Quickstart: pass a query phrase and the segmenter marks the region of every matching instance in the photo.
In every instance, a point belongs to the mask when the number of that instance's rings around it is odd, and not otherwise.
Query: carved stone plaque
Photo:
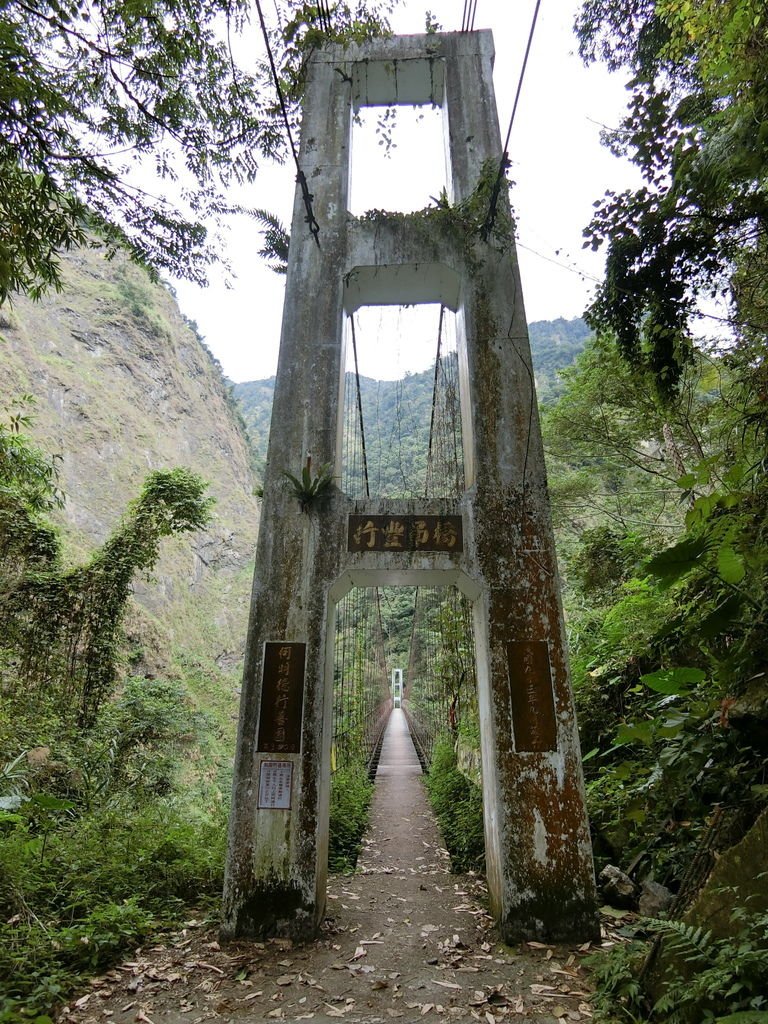
[[[299,753],[301,746],[301,734],[305,665],[306,643],[269,641],[265,644],[257,750],[261,752],[280,753]]]
[[[557,749],[557,729],[548,645],[547,641],[512,641],[507,644],[508,660],[515,748],[518,752],[532,752],[553,751]]]
[[[348,551],[354,553],[370,551],[385,552],[412,551],[454,552],[459,553],[463,551],[463,526],[461,516],[451,515],[440,516],[432,515],[356,515],[349,515],[348,532]]]

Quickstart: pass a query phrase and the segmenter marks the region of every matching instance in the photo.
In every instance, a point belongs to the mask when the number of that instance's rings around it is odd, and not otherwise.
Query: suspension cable
[[[477,9],[478,0],[469,0],[469,10],[466,28],[465,31],[473,31]]]
[[[437,349],[436,354],[431,413],[425,482],[425,498],[429,497],[430,471],[432,459],[433,442],[436,412],[438,389],[439,373],[441,362],[441,352],[444,314],[445,308],[441,303],[440,310],[438,328]]]
[[[365,491],[365,497],[370,498],[368,467],[364,427],[362,402],[355,328],[354,315],[352,314],[349,318],[351,326],[351,332],[354,362],[357,402],[360,427],[363,468]]]
[[[271,47],[267,28],[260,0],[254,0],[258,15],[272,75],[280,106],[291,151],[296,169],[296,180],[300,187],[305,208],[307,225],[316,243],[320,248],[319,236],[320,228],[314,214],[312,204],[314,197],[310,192],[305,175],[300,165],[298,151],[294,140],[286,105]]]
[[[488,211],[480,232],[482,240],[487,242],[495,221],[501,186],[506,169],[509,165],[508,149],[513,125],[518,105],[540,7],[541,0],[536,0],[534,11],[512,110],[499,167],[490,198]]]
[[[328,0],[318,0],[317,6],[322,28],[329,36],[332,30],[331,23],[331,16],[327,1]]]
[[[474,30],[474,26],[477,9],[478,0],[464,0],[464,6],[463,10],[461,32],[466,33]]]

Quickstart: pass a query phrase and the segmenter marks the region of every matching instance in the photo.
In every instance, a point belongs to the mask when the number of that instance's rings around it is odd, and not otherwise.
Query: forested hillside
[[[433,387],[433,370],[412,373],[397,381],[379,381],[360,376],[360,388],[365,422],[377,425],[367,438],[370,465],[376,469],[371,483],[374,493],[398,494],[407,492],[411,480],[424,477]],[[560,386],[558,372],[571,364],[582,349],[590,333],[584,321],[578,318],[571,320],[539,321],[529,325],[531,344],[539,401],[545,403],[558,393]],[[274,384],[274,377],[263,380],[234,384],[234,393],[240,404],[254,450],[256,471],[262,474],[267,448]]]

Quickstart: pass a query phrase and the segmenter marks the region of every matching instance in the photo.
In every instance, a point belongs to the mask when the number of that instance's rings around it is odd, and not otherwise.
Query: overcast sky
[[[510,196],[517,215],[519,256],[528,321],[580,316],[602,267],[602,256],[582,249],[582,230],[590,218],[593,203],[608,189],[624,189],[636,179],[630,167],[600,146],[600,127],[617,125],[628,98],[621,79],[600,67],[584,68],[577,54],[572,28],[577,0],[543,0],[510,143],[511,177],[516,183]],[[272,376],[276,367],[285,280],[267,269],[257,255],[261,237],[254,223],[244,218],[233,221],[224,241],[236,278],[233,288],[225,288],[221,271],[213,270],[209,287],[203,290],[184,282],[174,282],[183,312],[194,321],[231,380],[244,381]],[[536,0],[478,0],[475,27],[493,29],[496,52],[494,79],[502,133],[506,131]],[[369,158],[361,152],[358,161],[370,161],[371,170],[365,172],[366,191],[359,191],[361,177],[353,178],[353,198],[360,208],[406,208],[410,199],[396,190],[381,202],[386,184],[398,180],[398,157],[407,153],[412,162],[404,170],[410,185],[427,193],[421,207],[439,192],[442,182],[419,181],[415,170],[436,165],[412,156],[429,145],[430,113],[418,124],[419,147],[403,143],[387,162],[379,149]],[[249,205],[271,209],[289,226],[295,174],[288,164],[282,167],[265,166],[256,184],[241,199]],[[393,29],[399,33],[424,31],[425,4],[406,0],[393,15]],[[447,32],[460,29],[464,0],[432,0],[428,7]],[[397,131],[407,133],[411,112],[403,112]]]

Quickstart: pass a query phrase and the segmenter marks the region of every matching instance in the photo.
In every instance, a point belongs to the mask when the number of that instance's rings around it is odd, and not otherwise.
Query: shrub
[[[340,768],[333,774],[331,786],[329,834],[329,870],[336,873],[354,870],[361,847],[361,840],[368,822],[368,812],[373,791],[373,787],[364,764],[350,764]]]
[[[442,737],[434,745],[430,767],[426,782],[428,794],[439,823],[443,838],[451,858],[451,871],[461,873],[471,870],[484,871],[485,860],[482,791],[458,770],[456,756],[452,740]]]
[[[25,1014],[44,1013],[73,986],[79,974],[103,969],[119,954],[139,944],[151,930],[180,922],[189,905],[199,906],[218,897],[222,886],[225,832],[224,816],[193,819],[190,809],[168,800],[141,805],[116,802],[75,820],[59,811],[55,829],[44,828],[31,801],[13,815],[0,839],[0,1018],[23,1006]]]

